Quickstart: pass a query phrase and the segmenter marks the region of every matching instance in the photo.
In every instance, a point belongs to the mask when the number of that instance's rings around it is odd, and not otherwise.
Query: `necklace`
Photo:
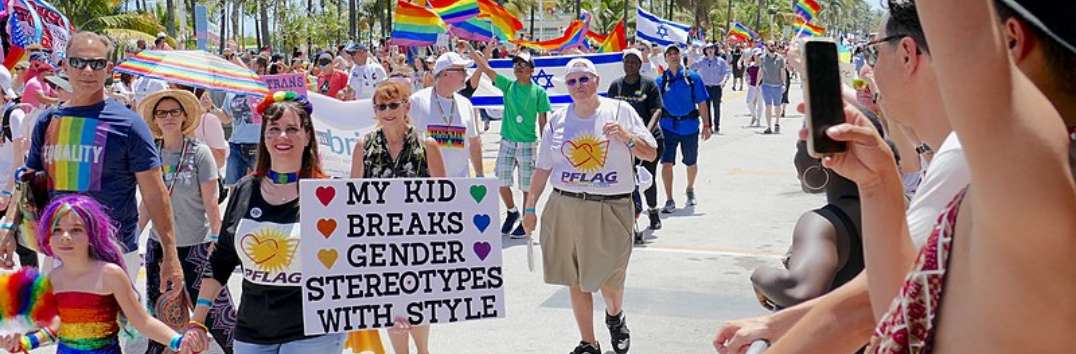
[[[272,170],[268,170],[266,177],[271,183],[276,184],[283,184],[294,183],[298,181],[299,177],[298,172],[284,173],[280,173]]]
[[[451,100],[450,108],[447,113],[441,103],[440,97],[434,93],[434,90],[431,90],[431,98],[434,102],[438,108],[442,121],[444,121],[445,125],[451,125],[452,119],[454,114],[456,110],[456,103],[454,97],[450,97],[449,100]]]

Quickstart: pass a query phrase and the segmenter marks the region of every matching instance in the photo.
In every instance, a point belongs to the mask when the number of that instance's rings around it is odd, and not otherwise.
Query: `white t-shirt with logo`
[[[437,142],[445,165],[446,176],[463,178],[470,177],[469,140],[478,136],[474,121],[473,107],[469,100],[458,94],[454,93],[452,99],[444,98],[434,93],[432,88],[426,88],[418,91],[410,97],[411,107],[410,115],[417,130],[421,135],[434,138]]]
[[[625,102],[601,97],[599,107],[593,116],[584,118],[577,117],[574,111],[574,104],[555,112],[546,127],[539,147],[536,168],[551,170],[550,181],[554,188],[570,192],[610,195],[631,193],[635,187],[633,158],[626,144],[604,134],[604,127],[607,122],[619,122],[623,128],[638,138],[636,143],[656,146],[655,140],[633,108]]]
[[[368,60],[366,64],[353,66],[350,72],[348,84],[354,91],[356,99],[371,99],[373,95],[376,85],[387,79],[387,74],[385,70],[380,64]]]

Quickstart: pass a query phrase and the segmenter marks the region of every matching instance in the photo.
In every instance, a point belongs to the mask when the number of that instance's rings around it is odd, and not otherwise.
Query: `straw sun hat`
[[[155,122],[154,110],[159,102],[163,99],[170,98],[178,101],[180,106],[185,113],[186,118],[181,126],[183,135],[189,135],[197,128],[204,113],[200,102],[191,92],[183,90],[169,89],[167,90],[159,91],[146,96],[142,101],[139,107],[139,112],[142,117],[147,123],[152,134],[158,138],[162,137],[162,132]]]

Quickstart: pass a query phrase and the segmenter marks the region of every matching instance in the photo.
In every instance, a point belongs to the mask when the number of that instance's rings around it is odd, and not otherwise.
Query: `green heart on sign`
[[[477,203],[481,203],[481,202],[487,193],[487,188],[483,185],[472,185],[469,190],[470,194]]]

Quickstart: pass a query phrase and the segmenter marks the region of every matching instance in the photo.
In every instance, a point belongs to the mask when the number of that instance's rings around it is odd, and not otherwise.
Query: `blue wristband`
[[[210,242],[217,242],[219,239],[219,234],[213,233],[209,233],[207,239]]]
[[[204,298],[198,298],[196,302],[196,306],[203,306],[209,308],[213,307],[212,306],[212,301],[208,299]]]
[[[0,196],[9,197],[13,195],[13,193],[5,190],[6,191],[0,191]]]
[[[536,208],[525,208],[524,214],[536,214]]]
[[[4,223],[0,224],[0,229],[5,230],[11,230],[14,228],[14,224],[8,223]]]
[[[170,350],[178,352],[180,348],[182,342],[183,336],[184,335],[178,334],[177,335],[173,337],[169,345]]]

